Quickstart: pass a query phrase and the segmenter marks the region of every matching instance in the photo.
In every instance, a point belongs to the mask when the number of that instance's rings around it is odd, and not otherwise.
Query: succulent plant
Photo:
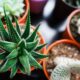
[[[20,15],[24,13],[24,8],[25,4],[24,6],[24,0],[0,0],[0,17],[4,18],[3,17],[5,16],[4,11],[4,6],[5,8],[6,14],[9,15],[10,18],[13,18],[11,16],[13,15],[17,17],[18,17],[22,16]]]
[[[80,0],[62,0],[72,6],[79,7],[80,7]]]
[[[51,74],[50,80],[70,80],[71,78],[71,73],[80,74],[80,60],[68,58],[66,57],[58,57],[54,59],[54,63],[58,66],[56,66]]]
[[[0,66],[0,72],[4,72],[9,70],[10,69],[11,71],[10,78],[14,77],[19,69],[23,74],[25,74],[30,75],[31,73],[31,68],[32,66],[36,68],[40,68],[41,70],[42,66],[36,61],[39,59],[41,59],[46,57],[48,56],[40,53],[41,52],[40,50],[47,44],[40,44],[39,37],[37,33],[39,26],[34,30],[32,31],[34,32],[30,32],[31,27],[29,26],[31,26],[30,23],[30,11],[29,11],[27,20],[25,26],[24,26],[25,28],[23,33],[21,33],[20,27],[15,17],[14,18],[16,25],[16,26],[15,28],[11,21],[9,17],[6,13],[4,9],[5,16],[5,20],[7,25],[7,29],[6,31],[1,20],[0,18],[0,34],[1,38],[0,43],[0,48],[4,51],[0,51],[0,60],[2,60]]]

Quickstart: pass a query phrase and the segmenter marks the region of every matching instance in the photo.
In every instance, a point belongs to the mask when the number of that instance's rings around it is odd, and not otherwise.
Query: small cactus
[[[71,75],[72,71],[74,73],[76,73],[80,74],[80,61],[76,59],[73,59],[65,57],[57,57],[54,59],[54,63],[58,66],[56,66],[51,74],[50,80],[70,80],[71,79]]]

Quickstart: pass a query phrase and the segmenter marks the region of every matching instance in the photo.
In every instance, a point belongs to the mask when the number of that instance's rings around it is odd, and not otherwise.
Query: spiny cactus
[[[8,14],[11,19],[12,17],[11,16],[13,15],[17,17],[18,17],[22,16],[20,15],[24,13],[24,8],[25,4],[24,6],[24,0],[0,0],[0,17],[4,18],[3,17],[5,16],[4,11],[4,6],[5,8],[7,16]]]
[[[47,57],[47,55],[44,55],[40,53],[39,54],[40,50],[47,44],[40,44],[39,37],[37,34],[37,33],[39,26],[32,32],[30,32],[31,27],[29,26],[31,26],[30,23],[30,12],[29,10],[28,17],[28,18],[26,22],[25,26],[23,26],[25,29],[22,35],[22,32],[21,34],[20,26],[17,21],[15,17],[14,18],[16,25],[15,29],[14,26],[11,21],[9,17],[9,15],[8,17],[6,13],[4,10],[5,16],[5,18],[7,26],[7,30],[6,31],[1,20],[0,18],[0,31],[2,40],[0,40],[0,48],[4,50],[2,53],[0,50],[0,60],[4,60],[3,61],[0,66],[0,72],[4,72],[9,70],[10,68],[11,72],[10,77],[11,79],[17,72],[19,70],[24,74],[30,75],[31,73],[31,68],[32,66],[36,68],[40,68],[41,70],[42,66],[36,61],[39,59],[41,59]]]
[[[50,76],[51,79],[49,80],[70,80],[71,78],[71,74],[72,72],[78,74],[76,73],[80,74],[80,60],[73,59],[65,57],[57,57],[56,59],[55,57],[54,63],[58,66],[56,66],[51,74],[51,78]]]

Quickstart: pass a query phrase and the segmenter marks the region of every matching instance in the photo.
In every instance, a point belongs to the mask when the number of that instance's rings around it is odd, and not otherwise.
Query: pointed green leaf
[[[24,67],[23,67],[20,63],[19,68],[21,72],[21,73],[26,74]]]
[[[6,52],[2,52],[2,54],[0,51],[0,60],[2,60],[7,56]]]
[[[18,22],[16,18],[14,16],[14,18],[16,25],[16,29],[19,35],[21,36],[21,34]]]
[[[28,56],[31,66],[33,66],[33,67],[42,69],[42,67],[35,59],[34,57],[33,59],[33,56],[25,50],[24,49],[25,52]]]
[[[35,49],[35,51],[38,51],[42,49],[46,44],[40,44],[42,45],[38,45]]]
[[[5,39],[6,40],[4,37],[3,33],[1,31],[0,33],[0,39],[3,40]]]
[[[4,72],[9,70],[7,69],[9,69],[18,62],[17,61],[16,59],[9,59],[11,60],[7,60],[3,65],[0,70],[0,72]]]
[[[33,42],[35,40],[36,36],[38,30],[40,25],[37,26],[37,27],[33,32],[26,40],[28,42]]]
[[[15,47],[16,49],[16,43],[5,41],[0,41],[0,46],[1,48],[6,50],[7,51],[11,52]]]
[[[11,71],[10,78],[13,78],[16,74],[18,69],[19,68],[15,65],[11,67]]]
[[[29,59],[27,55],[23,55],[19,57],[20,62],[24,68],[26,73],[29,75],[30,75],[30,71],[31,73],[30,68]]]
[[[26,23],[26,27],[24,32],[22,36],[23,38],[27,38],[29,36],[30,32],[31,21],[30,18],[30,9],[28,12],[28,15]]]
[[[8,16],[6,15],[6,11],[5,13],[5,18],[7,25],[9,36],[11,37],[12,41],[17,42],[19,42],[21,37],[20,37],[18,33],[14,28],[12,22]]]
[[[9,40],[9,36],[7,32],[4,27],[3,23],[2,22],[0,17],[0,32],[2,33],[5,40]]]
[[[21,39],[18,45],[19,47],[24,48],[26,47],[26,43],[25,39]]]
[[[26,49],[29,51],[31,51],[36,48],[37,44],[38,44],[38,40],[37,40],[33,42],[28,42],[26,45]]]
[[[34,58],[38,59],[42,59],[48,57],[48,55],[41,54],[33,51],[31,53]]]
[[[16,58],[18,55],[18,51],[19,50],[15,49],[5,58],[9,59]]]

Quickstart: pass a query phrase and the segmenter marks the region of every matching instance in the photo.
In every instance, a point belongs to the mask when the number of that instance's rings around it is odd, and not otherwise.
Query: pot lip
[[[80,12],[80,9],[76,9],[78,10],[74,10],[68,17],[67,22],[67,29],[68,33],[72,40],[73,40],[77,43],[78,43],[73,36],[70,29],[70,24],[72,17],[76,14]]]
[[[73,40],[65,39],[61,39],[63,40],[58,40],[54,42],[50,45],[45,53],[45,54],[49,54],[48,53],[51,49],[52,47],[57,45],[61,43],[67,43],[72,44],[78,47],[79,48],[80,48],[79,45],[77,45]],[[47,78],[49,80],[50,78],[47,71],[46,66],[46,59],[44,59],[43,64],[43,70],[45,74],[45,75]]]
[[[27,16],[29,8],[29,0],[25,0],[25,13],[22,15],[23,16],[18,19],[19,23],[21,23],[25,21],[25,19]]]

